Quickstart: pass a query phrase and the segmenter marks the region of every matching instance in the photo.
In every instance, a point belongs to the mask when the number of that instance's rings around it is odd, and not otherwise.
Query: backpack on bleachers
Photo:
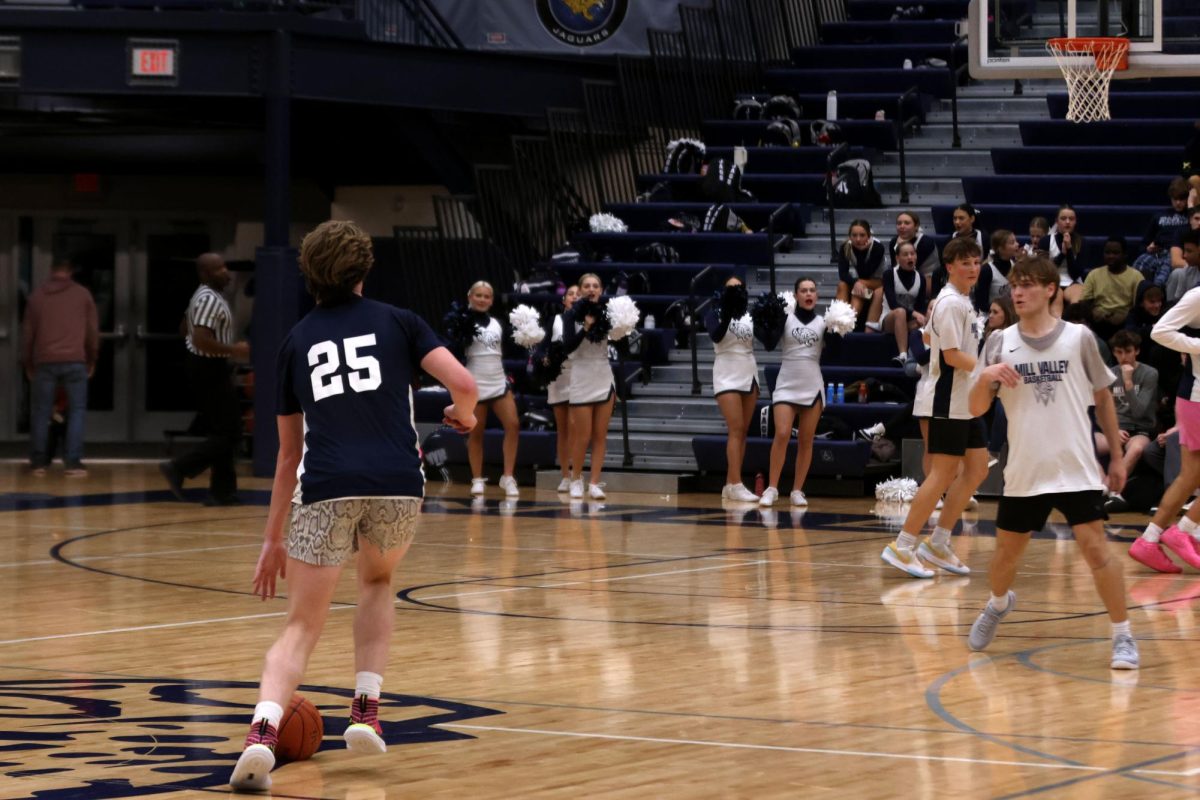
[[[883,206],[882,199],[874,185],[872,165],[867,159],[848,159],[836,167],[826,178],[826,188],[830,191],[834,207],[845,208],[878,208]]]
[[[749,229],[738,215],[725,204],[718,204],[709,207],[705,213],[701,228],[702,232],[748,232]]]
[[[649,274],[643,270],[630,273],[622,270],[610,280],[605,293],[610,296],[621,296],[629,294],[651,294]]]
[[[705,145],[698,140],[685,138],[669,141],[666,147],[666,158],[663,170],[664,174],[698,174],[702,165],[706,151]]]
[[[766,128],[759,143],[760,146],[773,147],[799,147],[803,143],[801,127],[797,121],[785,118],[772,121]]]
[[[640,263],[679,263],[679,256],[678,251],[660,242],[652,242],[634,249],[634,261]]]
[[[797,121],[802,118],[801,108],[794,98],[787,95],[775,95],[770,98],[763,107],[762,118],[773,120],[788,119]]]
[[[822,119],[818,119],[810,124],[811,143],[826,146],[840,144],[845,141],[845,135],[840,125],[835,122]]]
[[[707,171],[701,181],[700,194],[706,200],[717,203],[736,202],[755,202],[754,195],[741,187],[742,177],[742,169],[731,161],[717,159],[709,163]]]
[[[746,121],[751,121],[763,119],[764,115],[764,105],[758,99],[751,97],[736,100],[732,119]]]

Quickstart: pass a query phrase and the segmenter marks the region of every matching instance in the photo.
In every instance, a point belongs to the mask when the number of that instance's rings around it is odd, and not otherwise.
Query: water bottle
[[[759,496],[763,493],[765,486],[765,480],[762,472],[758,472],[755,477],[754,486],[754,493]]]
[[[913,69],[913,63],[911,59],[907,58],[903,60],[903,69],[908,70]]]
[[[837,118],[837,94],[836,90],[830,90],[827,95],[826,111],[825,118],[829,121],[835,121]]]
[[[835,399],[835,388],[833,382],[826,385],[825,403],[827,406],[833,404]]]
[[[645,318],[644,323],[644,329],[649,330],[655,329],[656,321],[654,315],[647,314]]]
[[[844,404],[845,400],[844,393],[844,384],[838,383],[836,387],[836,398],[835,402],[838,404]]]

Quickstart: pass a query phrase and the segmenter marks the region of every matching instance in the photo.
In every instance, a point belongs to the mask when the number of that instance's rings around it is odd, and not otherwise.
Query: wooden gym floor
[[[1174,798],[1200,793],[1200,666],[1196,659],[1196,576],[1151,576],[1113,544],[1126,570],[1143,664],[1140,674],[1109,672],[1108,624],[1070,537],[1050,528],[1031,543],[1018,580],[1018,606],[988,654],[969,654],[964,636],[985,598],[994,506],[986,502],[956,546],[976,574],[917,582],[890,571],[877,557],[896,523],[872,515],[873,501],[815,499],[806,514],[723,508],[715,496],[612,496],[604,504],[567,502],[529,489],[514,507],[502,506],[494,490],[474,504],[461,486],[432,485],[418,537],[396,580],[398,617],[383,710],[390,748],[384,756],[351,757],[339,741],[353,678],[351,622],[355,585],[348,569],[303,690],[325,713],[327,744],[313,759],[276,770],[274,795],[293,798],[727,797],[853,798],[934,797]],[[0,796],[11,798],[209,797],[223,794],[253,705],[261,659],[280,627],[285,605],[248,596],[265,514],[267,481],[244,480],[245,507],[216,509],[170,501],[152,464],[94,464],[89,479],[32,478],[17,464],[0,466],[9,494],[0,494],[0,594],[8,610],[0,624]]]

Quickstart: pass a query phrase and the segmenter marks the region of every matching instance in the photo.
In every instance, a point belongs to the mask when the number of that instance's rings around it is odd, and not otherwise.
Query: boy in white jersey
[[[975,328],[976,317],[969,294],[979,275],[981,250],[975,240],[957,237],[945,245],[943,256],[949,278],[929,316],[930,381],[914,401],[914,416],[928,417],[928,446],[932,465],[911,504],[907,518],[896,540],[884,548],[881,559],[912,577],[931,578],[935,573],[925,562],[961,576],[971,572],[957,557],[950,546],[951,530],[987,473],[986,436],[982,422],[970,413],[968,399],[979,339]],[[944,493],[944,504],[933,534],[918,544],[918,536]]]
[[[1094,336],[1086,327],[1064,322],[1050,314],[1050,304],[1058,290],[1058,270],[1050,260],[1040,255],[1019,260],[1010,273],[1011,295],[1020,321],[989,338],[970,396],[971,410],[982,414],[998,394],[1009,419],[1008,434],[1009,451],[1003,495],[998,504],[996,548],[989,571],[991,598],[969,632],[969,648],[980,652],[994,639],[999,622],[1014,608],[1015,595],[1010,589],[1030,534],[1042,528],[1052,509],[1062,511],[1093,574],[1094,583],[1113,624],[1111,669],[1138,669],[1138,650],[1129,628],[1122,568],[1109,552],[1104,529],[1103,489],[1120,492],[1126,477],[1114,400],[1110,388],[1115,379],[1100,357]],[[1111,448],[1107,481],[1097,465],[1088,408],[1095,404],[1096,418]]]

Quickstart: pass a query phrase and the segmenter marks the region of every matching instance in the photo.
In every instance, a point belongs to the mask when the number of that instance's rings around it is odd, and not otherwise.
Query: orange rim
[[[1099,69],[1113,69],[1117,71],[1128,70],[1129,39],[1118,37],[1066,37],[1047,39],[1047,46],[1057,48],[1058,51],[1066,53],[1091,53],[1096,60]]]

